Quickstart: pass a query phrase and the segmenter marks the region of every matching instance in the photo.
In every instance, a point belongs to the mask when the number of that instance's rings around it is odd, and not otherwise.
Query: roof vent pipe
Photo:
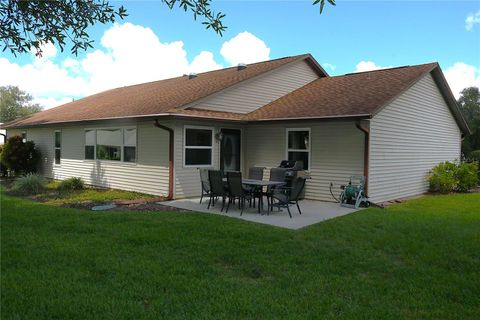
[[[193,73],[189,73],[188,75],[188,79],[193,79],[197,77],[197,74],[192,72]]]
[[[237,71],[240,71],[247,68],[247,65],[244,63],[239,63],[237,66]]]

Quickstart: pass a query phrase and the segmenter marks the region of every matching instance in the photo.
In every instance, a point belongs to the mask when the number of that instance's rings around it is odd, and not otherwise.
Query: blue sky
[[[226,67],[239,61],[249,62],[304,53],[310,53],[333,75],[393,66],[408,65],[438,61],[443,69],[452,88],[456,95],[465,86],[480,84],[480,2],[476,1],[339,1],[336,7],[326,5],[324,13],[319,16],[318,7],[311,6],[311,1],[214,1],[212,9],[226,13],[224,21],[228,28],[222,37],[205,28],[189,14],[177,9],[170,11],[158,1],[141,1],[113,2],[114,6],[124,4],[130,15],[115,30],[111,25],[97,25],[89,31],[95,42],[95,48],[76,57],[51,48],[43,59],[36,59],[29,53],[16,57],[6,53],[0,54],[0,69],[9,71],[0,73],[0,85],[15,84],[32,93],[38,101],[49,107],[73,98],[77,98],[108,88],[170,77],[191,71],[202,71],[220,67]],[[227,41],[232,41],[228,49],[222,50]],[[192,64],[202,51],[201,59]],[[126,70],[122,74],[117,69]],[[107,29],[112,31],[106,36]]]

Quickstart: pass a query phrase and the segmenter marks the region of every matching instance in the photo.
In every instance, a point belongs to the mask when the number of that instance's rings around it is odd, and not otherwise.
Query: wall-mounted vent
[[[239,71],[243,70],[247,68],[247,65],[244,63],[239,63],[237,66],[237,71]]]
[[[195,73],[189,73],[188,75],[188,79],[193,79],[197,77],[197,74]]]

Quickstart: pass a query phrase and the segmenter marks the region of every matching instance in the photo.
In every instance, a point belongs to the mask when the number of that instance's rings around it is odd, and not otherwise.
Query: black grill
[[[289,160],[282,160],[279,166],[279,168],[284,168],[288,170],[286,170],[285,179],[286,184],[287,182],[287,187],[291,187],[292,186],[292,182],[299,176],[301,176],[305,177],[305,174],[304,165],[302,161]],[[302,192],[301,198],[303,198],[304,194],[304,192]]]

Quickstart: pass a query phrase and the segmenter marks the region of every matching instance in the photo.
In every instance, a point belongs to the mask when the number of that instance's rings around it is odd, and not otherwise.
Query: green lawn
[[[292,231],[215,215],[183,213],[97,213],[44,205],[1,194],[1,319],[300,319],[314,318],[339,319],[478,319],[480,312],[480,194],[426,197],[384,209],[369,209],[328,221],[297,231]]]

